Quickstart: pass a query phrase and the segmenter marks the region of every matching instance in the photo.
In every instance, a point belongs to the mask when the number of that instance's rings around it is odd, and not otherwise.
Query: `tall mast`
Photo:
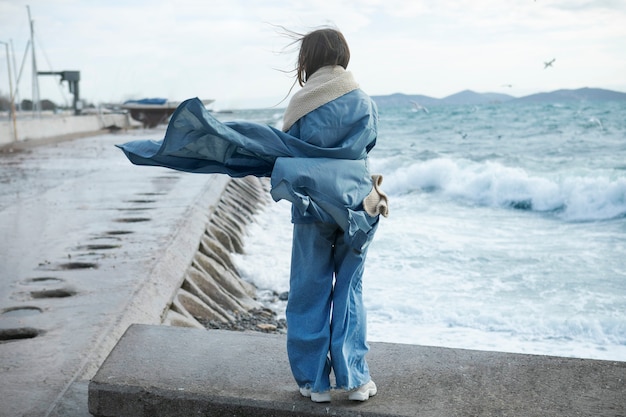
[[[11,54],[12,58],[13,72],[15,76],[16,80],[16,84],[14,92],[13,90],[14,103],[17,109],[20,110],[20,103],[18,93],[18,86],[17,88],[18,78],[17,80],[18,75],[15,58],[15,55],[12,38],[8,41],[10,42]]]
[[[35,45],[34,40],[34,23],[31,17],[30,9],[28,5],[26,5],[28,13],[30,28],[31,43],[32,61],[32,104],[33,114],[37,113],[36,114],[40,116],[41,112],[40,105],[40,100],[38,78],[38,73],[36,61]]]

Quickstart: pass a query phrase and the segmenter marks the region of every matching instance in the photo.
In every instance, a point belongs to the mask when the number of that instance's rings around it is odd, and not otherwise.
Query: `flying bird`
[[[555,58],[554,58],[550,61],[544,62],[544,69],[547,69],[548,67],[552,67],[552,65],[555,61]]]
[[[413,110],[414,112],[423,111],[423,112],[428,114],[429,112],[429,111],[426,107],[419,104],[418,102],[410,100],[410,101],[413,106]]]

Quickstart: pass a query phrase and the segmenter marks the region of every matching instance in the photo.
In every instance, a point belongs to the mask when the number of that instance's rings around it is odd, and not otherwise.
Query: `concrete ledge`
[[[89,412],[96,416],[148,416],[153,417],[207,415],[250,416],[437,416],[626,416],[626,362],[601,361],[380,343],[372,343],[368,359],[380,394],[364,403],[349,402],[345,392],[333,392],[332,404],[316,404],[300,396],[290,373],[285,350],[285,337],[278,335],[203,330],[150,325],[131,325],[89,384]]]
[[[104,133],[104,130],[113,127],[121,129],[129,128],[131,124],[129,114],[100,114],[76,116],[72,115],[55,115],[45,114],[38,118],[24,115],[19,116],[14,126],[12,120],[0,120],[0,148],[7,147],[20,148],[20,147],[44,144],[51,140],[55,141]],[[13,128],[17,131],[17,138]]]

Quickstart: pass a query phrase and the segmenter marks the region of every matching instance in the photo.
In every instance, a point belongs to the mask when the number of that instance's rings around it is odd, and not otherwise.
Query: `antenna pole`
[[[36,114],[41,117],[40,101],[37,66],[36,61],[36,57],[34,39],[34,23],[31,17],[30,8],[27,4],[27,9],[28,13],[30,28],[32,55],[32,98],[33,114]]]

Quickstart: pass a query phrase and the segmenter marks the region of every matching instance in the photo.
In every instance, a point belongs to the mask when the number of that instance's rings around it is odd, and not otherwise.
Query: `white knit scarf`
[[[282,130],[286,132],[299,119],[317,108],[350,92],[359,88],[351,72],[347,71],[342,66],[326,66],[319,69],[308,79],[303,88],[294,94],[287,107],[284,115]]]

